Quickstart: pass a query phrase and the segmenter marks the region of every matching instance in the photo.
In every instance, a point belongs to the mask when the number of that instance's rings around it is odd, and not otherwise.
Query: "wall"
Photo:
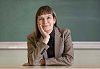
[[[26,41],[26,36],[35,30],[34,21],[35,23],[35,14],[38,8],[43,5],[48,5],[52,7],[56,12],[58,17],[58,25],[63,28],[70,28],[72,33],[72,37],[73,41],[100,41],[100,31],[99,33],[100,27],[100,9],[100,0],[52,0],[54,1],[50,0],[0,0],[0,40],[1,42],[10,41]]]

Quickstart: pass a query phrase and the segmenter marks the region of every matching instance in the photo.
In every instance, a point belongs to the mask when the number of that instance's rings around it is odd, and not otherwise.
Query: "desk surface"
[[[82,51],[82,52],[81,51],[75,51],[75,61],[77,61],[78,62],[79,61],[79,63],[75,63],[73,64],[74,65],[68,68],[66,66],[22,66],[22,64],[27,62],[27,51],[26,50],[0,50],[0,69],[51,69],[52,68],[52,69],[57,69],[58,68],[58,69],[89,69],[90,68],[90,69],[96,69],[96,68],[99,68],[100,69],[100,64],[96,62],[96,61],[100,61],[98,56],[98,57],[93,59],[93,60],[95,60],[95,62],[93,62],[98,64],[93,64],[93,63],[90,64],[90,62],[89,63],[87,63],[88,61],[87,61],[88,59],[90,60],[94,55],[93,56],[91,56],[92,54],[88,56],[86,61],[84,61],[83,57],[85,58],[84,56],[79,59],[78,59],[80,56],[79,55],[83,56],[81,54],[86,54],[86,53],[84,53],[84,52],[87,52],[87,51]],[[91,52],[95,54],[94,51],[92,52],[91,50],[89,54],[91,53]],[[77,55],[77,60],[76,60],[76,55]],[[80,59],[83,60],[83,61],[80,61]],[[82,62],[84,61],[85,62],[84,64]],[[98,51],[96,53],[100,53]],[[91,56],[91,58],[88,57]],[[80,52],[79,54],[78,52]],[[91,61],[93,61],[91,60]],[[82,52],[83,52],[83,53]],[[88,55],[88,54],[87,54]],[[99,55],[99,54],[98,54]],[[96,56],[96,55],[95,55]],[[86,61],[87,61],[87,62]]]
[[[86,67],[82,68],[74,68],[68,67],[70,68],[63,66],[54,66],[56,67],[52,66],[54,67],[48,66],[30,66],[26,67],[8,67],[0,68],[1,69],[100,69],[100,68],[84,68]]]

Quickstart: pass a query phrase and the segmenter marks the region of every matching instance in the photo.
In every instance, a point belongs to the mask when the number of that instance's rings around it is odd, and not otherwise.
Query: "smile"
[[[44,25],[46,26],[41,26],[44,27],[48,27],[50,25]]]

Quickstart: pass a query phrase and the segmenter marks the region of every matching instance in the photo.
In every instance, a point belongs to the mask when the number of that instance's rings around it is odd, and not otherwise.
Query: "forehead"
[[[53,17],[52,14],[44,14],[37,17],[49,17],[47,16],[52,17]]]

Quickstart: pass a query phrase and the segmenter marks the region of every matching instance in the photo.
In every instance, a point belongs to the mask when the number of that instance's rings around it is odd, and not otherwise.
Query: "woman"
[[[57,18],[55,13],[52,9],[51,7],[47,6],[43,6],[39,8],[36,14],[36,32],[33,32],[33,33],[29,35],[27,39],[28,39],[27,44],[28,50],[27,48],[28,54],[28,63],[25,63],[24,66],[37,65],[62,65],[71,66],[72,64],[72,63],[74,56],[73,47],[71,38],[71,34],[69,29],[62,29],[57,26]]]

